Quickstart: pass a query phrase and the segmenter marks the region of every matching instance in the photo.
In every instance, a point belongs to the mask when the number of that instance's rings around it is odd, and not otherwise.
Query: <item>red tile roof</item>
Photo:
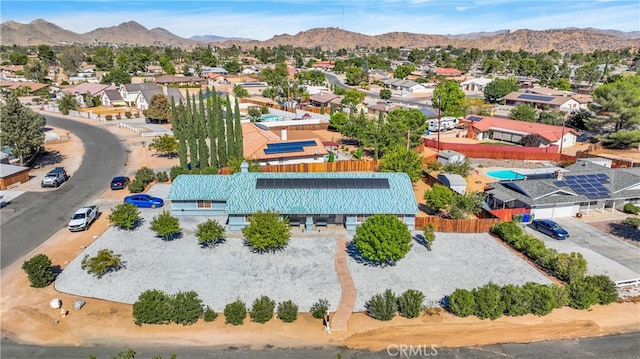
[[[483,120],[472,121],[473,128],[479,131],[486,131],[490,129],[501,129],[517,131],[532,134],[536,134],[550,142],[556,142],[562,137],[563,131],[563,127],[537,123],[514,120],[494,117],[482,116],[473,115],[476,117],[481,117]],[[564,129],[564,133],[572,133],[578,135],[579,134],[570,128],[566,127]]]

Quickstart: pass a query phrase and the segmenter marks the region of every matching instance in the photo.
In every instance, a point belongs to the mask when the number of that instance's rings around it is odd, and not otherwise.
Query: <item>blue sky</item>
[[[573,27],[583,28],[588,27],[626,31],[640,31],[640,0],[479,0],[475,1],[437,0],[330,0],[198,1],[164,0],[144,1],[128,0],[58,1],[2,0],[0,4],[0,18],[2,22],[10,20],[25,23],[40,18],[77,33],[85,33],[99,27],[116,26],[125,21],[135,21],[149,29],[161,27],[179,36],[188,37],[195,35],[214,35],[228,37],[243,37],[258,40],[266,40],[276,35],[296,33],[318,27],[335,27],[370,35],[399,31],[428,34],[453,34],[510,29],[525,29],[540,30]]]

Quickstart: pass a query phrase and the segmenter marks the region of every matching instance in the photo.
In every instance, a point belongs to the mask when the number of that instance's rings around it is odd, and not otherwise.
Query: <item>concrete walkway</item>
[[[347,238],[346,233],[337,233],[336,238],[335,268],[341,287],[341,297],[338,307],[331,320],[331,330],[336,331],[346,331],[349,318],[352,314],[356,299],[356,289],[347,264],[348,259],[347,248]]]

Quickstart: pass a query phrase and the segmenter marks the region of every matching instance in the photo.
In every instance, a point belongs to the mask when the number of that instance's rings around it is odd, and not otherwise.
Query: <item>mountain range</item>
[[[98,28],[82,35],[62,28],[45,20],[38,19],[26,24],[10,21],[0,23],[0,36],[3,45],[32,46],[43,44],[52,46],[69,44],[92,45],[116,44],[146,46],[175,46],[187,49],[208,44],[221,47],[240,46],[244,48],[289,46],[310,48],[319,47],[326,50],[351,49],[358,47],[387,47],[424,48],[438,46],[449,46],[470,48],[518,51],[522,50],[535,53],[555,50],[561,53],[590,52],[597,50],[620,50],[626,48],[640,49],[640,31],[627,32],[589,28],[569,28],[538,31],[525,29],[450,35],[421,34],[405,32],[392,32],[374,36],[366,35],[337,28],[316,28],[300,32],[294,35],[286,34],[277,35],[264,41],[241,38],[227,38],[213,35],[193,36],[189,38],[180,37],[163,28],[148,29],[133,20],[116,26]]]

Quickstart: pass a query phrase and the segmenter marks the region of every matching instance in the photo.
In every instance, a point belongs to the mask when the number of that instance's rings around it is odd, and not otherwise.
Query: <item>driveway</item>
[[[556,222],[565,228],[570,234],[569,239],[559,241],[527,227],[527,231],[543,241],[547,247],[553,248],[561,252],[580,252],[588,262],[588,274],[607,275],[614,281],[628,280],[640,277],[640,248],[618,239],[611,235],[591,226],[578,218],[553,218]]]

